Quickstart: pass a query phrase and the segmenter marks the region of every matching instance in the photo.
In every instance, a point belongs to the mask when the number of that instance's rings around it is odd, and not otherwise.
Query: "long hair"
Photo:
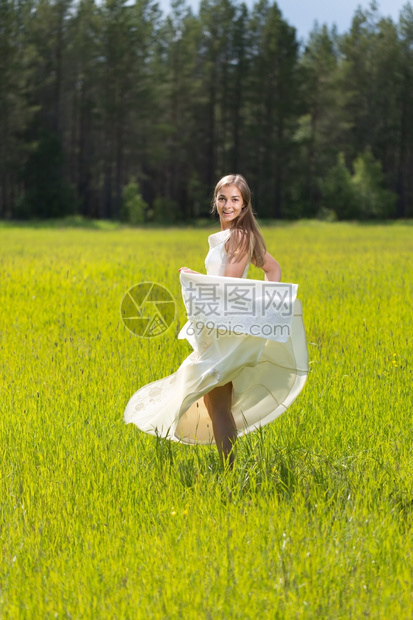
[[[228,255],[229,259],[239,262],[246,253],[249,253],[252,245],[253,249],[251,260],[257,267],[262,267],[266,250],[265,242],[261,233],[252,208],[251,197],[251,191],[244,177],[238,173],[225,176],[219,180],[215,188],[212,205],[212,213],[217,212],[217,196],[223,187],[236,186],[241,194],[243,205],[241,213],[231,225],[231,230],[237,230],[242,231],[240,235],[231,234],[229,241]]]

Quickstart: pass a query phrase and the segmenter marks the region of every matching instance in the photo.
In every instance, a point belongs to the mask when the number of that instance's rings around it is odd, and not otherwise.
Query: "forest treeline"
[[[304,43],[299,42],[295,29],[284,19],[276,3],[260,0],[251,8],[232,0],[202,0],[197,15],[181,0],[174,0],[170,13],[164,16],[154,0],[137,0],[133,5],[121,0],[78,0],[0,0],[0,218],[57,217],[75,213],[88,217],[147,221],[183,220],[208,215],[214,183],[224,174],[239,172],[245,176],[254,192],[254,205],[260,218],[336,217],[342,219],[413,217],[413,10],[410,2],[402,9],[398,23],[382,17],[376,3],[355,12],[349,31],[340,35],[333,29],[317,26]]]

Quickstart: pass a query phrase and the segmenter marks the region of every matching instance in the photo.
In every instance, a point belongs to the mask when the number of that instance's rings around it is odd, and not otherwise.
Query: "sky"
[[[358,6],[365,8],[369,6],[369,0],[278,0],[277,2],[284,18],[288,23],[297,29],[298,38],[307,39],[308,34],[312,29],[316,20],[321,25],[325,23],[330,26],[336,24],[339,33],[347,32],[350,27],[352,18]],[[394,21],[398,21],[400,10],[407,2],[407,0],[382,0],[378,2],[380,13],[384,16],[391,16]],[[170,0],[158,0],[163,12],[168,12],[170,5]],[[196,14],[199,7],[199,0],[187,0],[188,4],[192,7]],[[246,0],[247,6],[252,6],[253,0]]]

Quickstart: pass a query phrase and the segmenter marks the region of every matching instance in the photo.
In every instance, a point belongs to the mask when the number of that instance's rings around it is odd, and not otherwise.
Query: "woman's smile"
[[[227,222],[235,220],[241,213],[243,205],[243,199],[240,190],[235,186],[223,186],[216,199],[217,206],[217,210],[221,220],[221,225],[225,228],[222,221]]]

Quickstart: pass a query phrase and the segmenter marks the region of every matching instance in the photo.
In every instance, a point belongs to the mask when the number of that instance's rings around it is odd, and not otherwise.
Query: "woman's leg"
[[[234,461],[235,444],[237,436],[237,431],[231,409],[232,403],[232,381],[225,385],[217,387],[204,396],[204,401],[212,422],[215,441],[222,461],[224,464],[228,461],[231,468]]]

